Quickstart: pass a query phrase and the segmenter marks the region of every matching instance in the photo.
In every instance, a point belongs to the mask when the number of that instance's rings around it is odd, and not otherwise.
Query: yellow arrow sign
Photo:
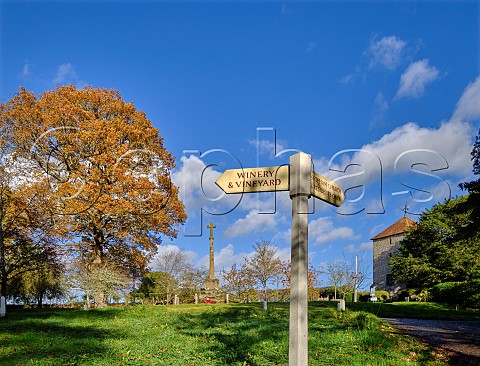
[[[289,166],[275,166],[273,167],[245,168],[241,169],[232,169],[224,171],[221,176],[215,182],[226,194],[241,193],[266,192],[281,191],[285,191],[289,190]]]
[[[341,205],[345,198],[344,192],[340,186],[336,183],[332,181],[313,171],[312,170],[311,177],[311,195],[319,199],[338,207]]]

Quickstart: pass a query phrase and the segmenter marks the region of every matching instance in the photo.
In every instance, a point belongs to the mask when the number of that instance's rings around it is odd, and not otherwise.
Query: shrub
[[[386,301],[390,299],[390,296],[388,292],[387,291],[379,290],[374,292],[377,298],[377,300],[382,301]]]
[[[366,302],[370,301],[370,293],[368,292],[360,292],[358,295],[358,301],[362,302]]]
[[[432,299],[433,300],[440,303],[444,303],[452,305],[458,305],[465,307],[480,309],[480,280],[472,280],[474,281],[456,282],[448,282],[437,284],[431,289]]]
[[[344,298],[346,302],[353,302],[354,293],[352,292],[346,292]],[[343,297],[341,296],[340,296],[341,298]]]
[[[320,296],[325,298],[328,297],[333,298],[335,293],[334,288],[332,287],[324,287],[319,289],[319,294]]]
[[[417,300],[420,302],[424,302],[428,301],[431,297],[431,295],[428,289],[424,288],[420,290],[420,291],[417,295]]]
[[[360,312],[352,319],[351,324],[351,328],[356,328],[360,330],[368,329],[372,329],[378,322],[378,318],[376,318],[373,314],[365,312]]]
[[[415,298],[415,296],[414,296],[417,290],[415,289],[403,289],[397,293],[397,297],[399,301],[406,301],[407,296],[412,302]]]

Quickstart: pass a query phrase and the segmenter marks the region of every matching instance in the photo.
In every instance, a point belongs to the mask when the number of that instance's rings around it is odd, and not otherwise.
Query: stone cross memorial
[[[291,156],[289,166],[285,166],[258,168],[249,168],[226,170],[215,182],[226,194],[235,193],[262,192],[288,191],[292,202],[291,257],[290,319],[289,324],[289,366],[308,366],[308,360],[308,223],[308,198],[313,196],[337,207],[341,205],[345,198],[344,193],[338,184],[320,175],[312,170],[312,160],[310,155],[300,152]]]
[[[217,227],[216,226],[215,227],[211,221],[209,225],[209,226],[206,227],[210,229],[210,235],[209,239],[210,243],[210,250],[209,271],[209,276],[207,280],[206,278],[205,284],[205,288],[208,289],[218,289],[219,287],[219,279],[215,278],[214,271],[214,240],[213,229]]]

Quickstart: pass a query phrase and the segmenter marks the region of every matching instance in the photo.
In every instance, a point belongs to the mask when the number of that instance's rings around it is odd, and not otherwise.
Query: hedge
[[[472,280],[474,281],[456,282],[446,282],[435,285],[431,290],[432,300],[439,303],[443,303],[453,305],[459,305],[464,307],[480,309],[480,280]]]

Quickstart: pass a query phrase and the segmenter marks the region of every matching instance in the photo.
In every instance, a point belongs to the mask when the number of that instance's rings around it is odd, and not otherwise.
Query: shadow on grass
[[[99,321],[111,319],[115,314],[109,310],[95,311],[87,311],[67,309],[14,309],[9,312],[7,317],[0,321],[0,365],[8,365],[41,364],[76,364],[82,360],[86,360],[94,355],[98,357],[108,352],[108,348],[104,343],[105,339],[116,336],[112,332],[98,327]]]
[[[183,314],[179,317],[177,326],[183,334],[200,339],[204,338],[208,340],[208,349],[215,355],[217,363],[222,365],[245,364],[253,366],[271,364],[279,364],[286,365],[288,361],[288,334],[289,328],[288,307],[270,304],[268,311],[264,311],[261,304],[255,304],[241,305],[237,304],[232,306],[212,307],[212,310],[198,313]]]

